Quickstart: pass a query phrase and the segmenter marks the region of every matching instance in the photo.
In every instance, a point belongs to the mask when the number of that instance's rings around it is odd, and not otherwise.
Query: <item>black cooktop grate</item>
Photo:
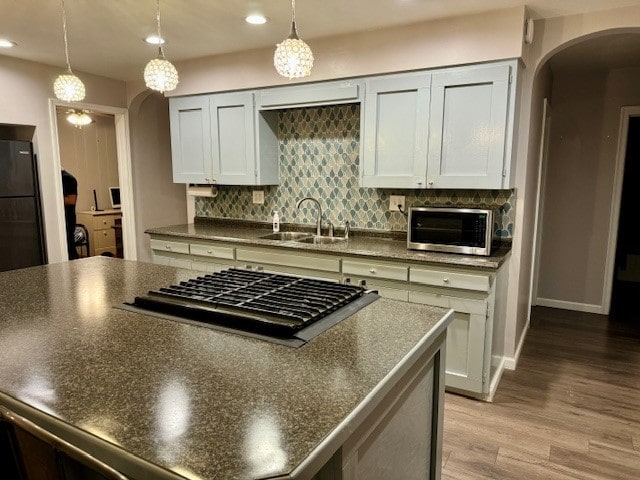
[[[366,291],[363,287],[313,279],[248,270],[230,269],[225,271],[196,278],[156,290],[149,291],[147,295],[136,297],[133,306],[146,310],[181,317],[200,322],[209,323],[266,334],[287,337],[350,303],[363,295]]]

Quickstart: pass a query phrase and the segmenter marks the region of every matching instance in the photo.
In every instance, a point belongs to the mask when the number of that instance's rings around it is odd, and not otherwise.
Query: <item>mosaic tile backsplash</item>
[[[497,235],[504,238],[512,238],[515,194],[510,190],[417,190],[361,188],[359,184],[360,106],[355,104],[337,106],[304,108],[282,110],[279,115],[280,185],[255,187],[220,186],[217,198],[195,197],[196,216],[240,219],[269,222],[274,210],[278,210],[281,223],[291,223],[315,225],[315,206],[310,202],[303,203],[300,210],[295,209],[299,199],[309,196],[317,198],[321,203],[324,223],[330,221],[337,227],[342,226],[347,219],[354,228],[382,230],[407,231],[407,219],[402,213],[388,211],[389,195],[405,195],[406,208],[415,205],[440,206],[480,206],[501,207],[502,217],[495,226]],[[264,190],[265,202],[261,205],[252,204],[252,193],[254,189]]]

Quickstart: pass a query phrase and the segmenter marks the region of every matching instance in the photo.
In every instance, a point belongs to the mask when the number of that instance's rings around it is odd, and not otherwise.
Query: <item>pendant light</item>
[[[292,0],[292,22],[290,35],[277,46],[274,55],[274,66],[279,74],[289,79],[305,77],[310,75],[314,60],[313,54],[310,48],[304,41],[299,38],[296,27],[295,16],[295,0]]]
[[[158,50],[158,57],[148,62],[144,70],[144,78],[147,87],[162,93],[173,90],[177,87],[179,80],[178,73],[175,67],[165,58],[162,43],[159,43]],[[162,39],[161,31],[160,12],[159,0],[157,0],[157,37]]]
[[[68,114],[66,118],[68,122],[75,126],[75,127],[80,129],[84,126],[91,124],[94,120],[88,115],[87,111],[83,110],[72,109],[67,112]]]
[[[69,102],[74,101],[82,101],[85,97],[85,87],[82,81],[76,76],[72,72],[70,64],[67,34],[66,15],[64,0],[61,0],[62,10],[62,19],[65,53],[67,68],[67,73],[58,76],[54,82],[54,95],[60,100]]]

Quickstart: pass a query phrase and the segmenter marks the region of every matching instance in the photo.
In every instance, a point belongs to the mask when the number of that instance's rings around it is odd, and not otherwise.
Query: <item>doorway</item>
[[[626,138],[626,151],[624,155],[624,169],[615,255],[612,284],[611,306],[610,315],[617,320],[629,320],[637,317],[635,309],[631,307],[640,294],[640,231],[637,227],[638,212],[640,207],[640,200],[635,189],[640,183],[640,116],[633,116],[628,118],[628,130]]]
[[[77,183],[75,202],[75,223],[66,228],[75,229],[73,240],[68,238],[67,242],[74,242],[74,248],[69,250],[69,258],[77,258],[100,255],[123,258],[122,225],[116,132],[114,115],[88,110],[71,109],[59,106],[56,109],[58,138],[61,168],[66,172],[63,176],[63,194],[65,185],[69,185],[69,177]],[[65,199],[65,216],[69,215],[74,216],[74,212],[69,213]]]
[[[50,98],[49,105],[51,132],[53,143],[53,163],[57,171],[61,171],[60,151],[58,133],[58,118],[57,107],[80,109],[113,116],[115,126],[118,180],[120,190],[122,221],[122,240],[123,258],[130,260],[137,260],[137,254],[132,172],[131,157],[129,139],[129,122],[127,109],[93,104],[63,102]],[[58,204],[58,218],[63,219],[64,215],[62,189],[62,182],[56,182],[54,187],[57,191],[55,200]],[[61,243],[55,257],[63,260],[67,258],[66,242]],[[65,225],[61,222],[59,226],[58,237],[62,239],[66,238]]]

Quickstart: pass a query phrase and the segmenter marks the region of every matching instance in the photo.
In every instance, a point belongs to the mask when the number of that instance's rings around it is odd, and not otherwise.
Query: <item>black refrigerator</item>
[[[36,162],[31,143],[22,141],[12,141],[0,140],[0,271],[9,270],[38,265],[46,264],[46,257]]]

